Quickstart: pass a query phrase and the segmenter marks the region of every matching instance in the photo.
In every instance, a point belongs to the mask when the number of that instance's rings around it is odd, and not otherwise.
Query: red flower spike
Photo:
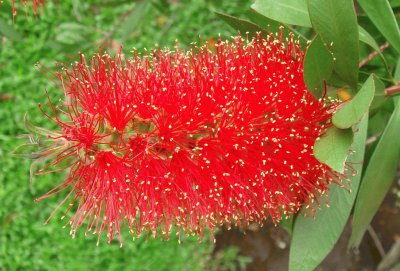
[[[76,211],[69,221],[73,235],[84,222],[88,230],[100,235],[105,230],[110,242],[115,234],[120,235],[122,225],[126,223],[134,237],[144,231],[156,234],[158,229],[167,237],[172,226],[189,234],[196,233],[201,236],[206,228],[212,230],[223,223],[241,226],[254,222],[262,224],[269,215],[275,222],[298,211],[303,206],[312,207],[328,189],[327,184],[334,182],[340,184],[342,176],[317,160],[312,151],[314,143],[326,130],[336,106],[332,101],[314,98],[306,88],[303,77],[303,53],[298,43],[291,38],[286,41],[280,36],[270,35],[266,40],[259,36],[247,42],[238,36],[231,41],[217,42],[215,53],[206,46],[193,48],[187,52],[181,51],[157,50],[146,56],[135,55],[127,60],[122,55],[114,56],[96,54],[89,63],[83,55],[71,68],[63,67],[54,75],[66,98],[57,108],[51,104],[53,118],[45,112],[61,129],[58,137],[52,137],[59,147],[50,166],[69,164],[69,175],[63,183],[42,198],[67,188],[71,191],[65,200],[72,199],[70,205],[76,205]]]

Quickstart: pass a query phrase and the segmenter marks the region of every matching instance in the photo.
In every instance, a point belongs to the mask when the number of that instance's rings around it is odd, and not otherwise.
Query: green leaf
[[[359,38],[356,14],[354,9],[353,2],[348,0],[308,0],[308,8],[312,24],[316,32],[320,34],[320,36],[328,48],[333,54],[334,60],[334,68],[339,77],[348,84],[355,90],[357,89],[358,75],[359,47]]]
[[[374,114],[385,102],[387,100],[385,90],[385,86],[383,82],[378,78],[376,78],[375,85],[375,92],[374,97],[369,109],[370,113],[370,114]]]
[[[276,21],[266,17],[262,15],[256,11],[252,9],[250,9],[245,13],[246,15],[251,21],[252,22],[256,24],[260,27],[272,33],[274,32],[278,32],[281,26],[281,24],[280,23]],[[287,31],[285,28],[284,31]],[[285,36],[287,36],[286,33]]]
[[[358,26],[359,32],[359,40],[364,43],[370,46],[370,47],[374,49],[374,51],[378,53],[381,59],[382,59],[385,66],[385,68],[389,76],[391,76],[391,75],[386,59],[380,49],[378,44],[377,44],[375,40],[365,29],[360,26]]]
[[[254,4],[251,7],[258,12],[263,15],[273,20],[286,24],[296,25],[308,27],[311,27],[311,23],[308,15],[307,6],[307,0],[282,0],[278,1],[274,0],[256,0]]]
[[[359,32],[359,40],[364,43],[370,46],[376,51],[380,53],[379,45],[377,44],[375,40],[365,29],[360,26],[358,26]]]
[[[249,21],[238,18],[230,15],[217,12],[216,13],[217,15],[225,21],[232,27],[236,30],[240,31],[242,35],[248,32],[251,36],[255,36],[259,31],[264,36],[268,36],[268,31],[261,27]]]
[[[374,1],[368,0],[359,0],[358,2],[362,8],[377,28],[388,41],[397,52],[400,53],[400,31],[390,4],[387,0]]]
[[[400,151],[400,141],[398,139],[400,128],[400,97],[395,97],[395,109],[370,159],[364,174],[356,202],[354,210],[352,232],[349,243],[349,247],[358,247],[362,239],[364,234],[388,191],[396,173],[396,170],[399,165]],[[396,81],[400,79],[400,58],[396,68],[395,77]]]
[[[316,97],[321,97],[322,91],[324,87],[323,81],[329,79],[332,73],[333,69],[333,59],[331,53],[327,50],[319,36],[316,36],[308,48],[306,54],[304,61],[304,79],[307,86],[310,91],[317,90],[314,92]]]
[[[18,41],[22,40],[22,39],[18,32],[15,31],[12,25],[9,25],[6,21],[1,18],[0,19],[0,33],[2,34],[7,38],[11,40]]]
[[[293,229],[293,225],[294,219],[293,215],[287,218],[286,219],[284,215],[282,215],[283,217],[279,224],[280,226],[286,230],[289,234],[290,236],[292,233]]]
[[[340,129],[334,126],[332,126],[327,130],[325,135],[315,142],[314,147],[314,154],[317,159],[321,162],[329,166],[336,171],[340,172],[344,172],[344,167],[345,161],[348,155],[350,146],[352,144],[353,134],[351,129]]]
[[[382,88],[382,83],[379,84],[378,79],[372,74],[366,81],[360,90],[352,99],[348,101],[333,115],[332,120],[333,124],[337,127],[342,129],[346,129],[351,127],[360,120],[365,114],[368,110],[373,100],[376,88]]]
[[[303,208],[295,221],[293,231],[289,259],[289,270],[294,271],[313,270],[327,255],[332,249],[339,238],[344,228],[350,214],[358,189],[361,176],[362,166],[361,162],[364,157],[365,143],[367,135],[368,115],[365,115],[363,119],[355,129],[354,141],[351,147],[354,153],[349,156],[348,162],[355,162],[352,166],[358,173],[350,178],[349,188],[351,192],[335,184],[330,184],[329,201],[330,207],[323,205],[315,212],[315,220],[305,217],[307,210]]]
[[[146,14],[150,9],[152,1],[145,0],[141,0],[136,2],[135,1],[134,7],[126,13],[126,17],[125,19],[118,28],[122,33],[122,40],[125,41],[137,28],[143,20],[143,19]]]
[[[372,155],[364,174],[355,206],[354,211],[352,231],[351,237],[349,242],[349,246],[354,247],[358,247],[362,239],[364,234],[388,191],[395,175],[399,163],[400,147],[400,141],[398,139],[400,128],[400,101],[398,97],[397,105]]]

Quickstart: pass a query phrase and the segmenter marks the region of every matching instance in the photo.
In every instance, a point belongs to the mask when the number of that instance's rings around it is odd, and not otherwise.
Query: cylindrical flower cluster
[[[88,60],[83,56],[70,67],[63,66],[55,72],[56,83],[64,93],[64,98],[57,106],[50,102],[51,113],[43,112],[59,126],[59,130],[50,132],[48,136],[55,146],[45,154],[54,156],[53,160],[43,169],[57,167],[70,169],[65,180],[42,198],[66,189],[70,190],[65,199],[76,211],[69,220],[72,234],[85,222],[87,230],[99,234],[106,231],[110,241],[116,234],[120,236],[121,226],[125,223],[134,237],[144,231],[156,234],[160,229],[163,236],[168,236],[173,226],[187,234],[202,234],[205,228],[212,230],[222,224],[246,225],[250,223],[263,223],[269,216],[275,222],[298,211],[303,206],[309,206],[328,189],[327,184],[340,181],[340,176],[313,156],[313,145],[329,125],[335,107],[330,101],[314,98],[306,88],[303,78],[303,54],[297,41],[272,34],[264,38],[260,35],[250,40],[234,37],[232,41],[218,42],[213,50],[205,46],[193,48],[186,52],[178,48],[174,50],[156,50],[143,56],[134,52],[130,58],[119,55],[98,54]]]

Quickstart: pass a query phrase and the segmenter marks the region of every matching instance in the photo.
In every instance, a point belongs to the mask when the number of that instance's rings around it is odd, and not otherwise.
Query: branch
[[[395,84],[397,85],[394,85],[385,89],[385,96],[388,97],[395,95],[400,93],[400,84]]]
[[[380,53],[381,53],[390,46],[388,42],[385,42],[384,44],[379,47],[379,52],[377,51],[375,51],[369,54],[366,58],[359,62],[359,68],[360,68],[367,64],[372,60]]]

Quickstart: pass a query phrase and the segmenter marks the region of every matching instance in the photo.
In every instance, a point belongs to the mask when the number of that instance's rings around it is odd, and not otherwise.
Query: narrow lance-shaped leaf
[[[249,19],[251,22],[257,24],[258,26],[271,32],[278,32],[281,28],[282,24],[277,21],[271,19],[266,17],[255,10],[251,9],[244,13]],[[287,31],[287,28],[282,30]]]
[[[269,18],[285,24],[299,25],[300,26],[311,27],[311,23],[309,17],[307,9],[307,0],[282,0],[278,1],[274,0],[256,0],[252,7],[255,10],[261,14]]]
[[[398,53],[400,53],[400,30],[393,12],[391,7],[389,1],[385,0],[373,1],[369,0],[358,0],[358,2],[371,20],[378,29]]]
[[[323,81],[329,79],[332,73],[333,69],[333,59],[331,54],[326,48],[321,40],[319,36],[316,36],[308,48],[306,54],[304,62],[304,79],[306,83],[309,90],[317,97],[321,97],[322,91],[324,87]]]
[[[261,32],[263,36],[267,36],[269,32],[256,24],[249,21],[238,18],[235,17],[230,15],[217,12],[216,13],[217,15],[225,21],[232,27],[236,30],[240,31],[242,35],[248,32],[251,36],[255,36],[257,32]]]
[[[338,128],[345,129],[350,128],[354,124],[361,120],[362,116],[367,112],[372,102],[375,93],[375,89],[383,86],[377,81],[380,80],[372,74],[366,81],[360,90],[352,99],[348,101],[333,115],[332,120],[333,124]]]
[[[389,189],[394,177],[399,164],[400,148],[400,141],[398,138],[400,130],[400,99],[398,96],[395,100],[395,109],[372,155],[365,171],[355,205],[353,219],[352,233],[349,243],[349,247],[358,247],[362,240],[363,236]],[[395,79],[399,80],[400,73],[396,73],[400,70],[400,59],[397,64]]]
[[[340,78],[347,83],[355,90],[357,89],[358,75],[359,47],[359,39],[357,21],[356,15],[352,1],[344,0],[308,0],[308,8],[311,21],[314,28],[331,51],[335,60],[334,63],[334,67],[335,71]]]
[[[263,15],[257,11],[253,9],[248,10],[245,14],[250,20],[252,22],[272,33],[278,33],[282,32],[283,36],[288,36],[290,32],[295,34],[295,35],[300,37],[300,44],[305,47],[308,40],[300,31],[296,29],[292,26],[272,19]]]
[[[379,46],[376,42],[374,38],[363,28],[360,26],[358,26],[359,32],[359,40],[364,43],[372,47],[373,49],[381,54],[380,49],[379,51]]]
[[[367,134],[368,118],[368,114],[365,114],[362,120],[355,129],[354,141],[351,147],[353,153],[346,162],[353,163],[352,167],[358,173],[349,177],[350,182],[349,185],[350,192],[334,184],[330,185],[329,199],[330,207],[323,205],[316,211],[314,220],[304,216],[306,209],[302,210],[295,221],[293,230],[289,260],[289,270],[294,271],[313,270],[327,255],[332,249],[339,238],[348,219],[356,196],[361,176],[362,166],[361,162],[364,157],[365,143]]]

